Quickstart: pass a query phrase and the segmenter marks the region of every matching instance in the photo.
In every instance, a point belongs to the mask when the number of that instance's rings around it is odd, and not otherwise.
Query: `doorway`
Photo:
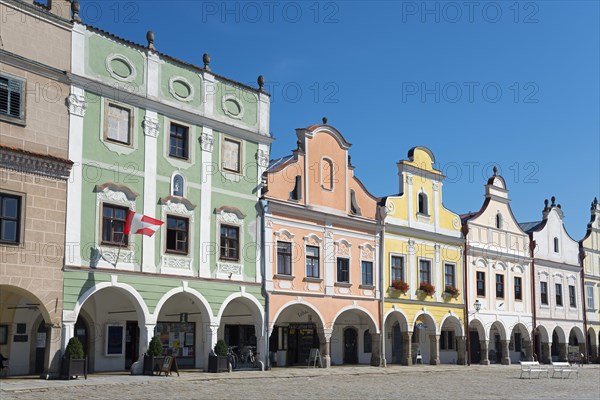
[[[343,364],[358,364],[358,333],[356,329],[352,327],[344,329],[344,353]]]
[[[44,371],[45,359],[46,355],[47,335],[47,328],[45,322],[42,320],[37,330],[36,337],[35,362],[34,374],[42,374]]]
[[[470,338],[469,336],[470,344],[470,362],[473,364],[477,364],[481,362],[481,351],[479,335],[478,331],[474,330],[469,332]]]
[[[400,364],[402,361],[402,334],[400,328],[400,324],[396,322],[392,328],[392,363],[396,364]]]
[[[138,360],[139,354],[139,327],[137,321],[126,321],[126,334],[125,357],[125,370],[130,369],[133,363]]]

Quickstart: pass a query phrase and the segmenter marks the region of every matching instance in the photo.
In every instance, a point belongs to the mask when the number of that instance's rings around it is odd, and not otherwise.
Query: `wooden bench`
[[[552,377],[554,378],[554,376],[558,373],[560,373],[561,379],[564,378],[564,374],[566,373],[568,378],[573,371],[576,374],[578,379],[578,367],[574,365],[572,365],[568,362],[552,362],[553,373]]]
[[[521,379],[524,374],[528,374],[529,379],[531,379],[531,374],[537,371],[538,375],[538,379],[540,377],[541,373],[545,373],[548,378],[549,376],[549,372],[548,367],[541,365],[536,361],[521,361],[521,373],[519,378]]]

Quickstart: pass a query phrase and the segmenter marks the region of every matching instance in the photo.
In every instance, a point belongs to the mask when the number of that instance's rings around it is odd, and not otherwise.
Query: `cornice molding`
[[[48,156],[40,155],[18,150],[12,150],[0,147],[0,168],[33,175],[45,177],[58,180],[66,180],[69,178],[73,162],[69,160],[64,160]]]

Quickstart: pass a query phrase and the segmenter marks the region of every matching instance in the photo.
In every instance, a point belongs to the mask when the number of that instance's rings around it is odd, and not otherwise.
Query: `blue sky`
[[[376,197],[398,192],[396,161],[406,158],[409,148],[421,144],[433,150],[439,167],[447,176],[443,193],[445,207],[459,213],[478,210],[483,202],[484,185],[495,163],[508,183],[513,211],[520,223],[540,219],[544,199],[555,195],[564,212],[566,228],[576,241],[584,235],[592,199],[600,194],[600,9],[597,1],[477,1],[473,2],[399,1],[296,1],[223,2],[219,1],[81,1],[83,21],[138,43],[145,43],[146,30],[155,31],[155,45],[159,51],[201,66],[203,53],[210,53],[212,71],[256,87],[256,77],[263,73],[272,96],[271,130],[276,140],[272,147],[272,158],[288,154],[296,142],[294,129],[320,122],[323,115],[352,143],[351,154],[357,175]]]

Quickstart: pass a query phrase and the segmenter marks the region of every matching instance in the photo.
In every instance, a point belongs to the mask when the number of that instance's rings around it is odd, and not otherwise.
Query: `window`
[[[334,176],[334,169],[333,162],[328,159],[322,159],[321,164],[321,185],[324,190],[333,190]]]
[[[179,125],[171,122],[170,129],[169,156],[185,159],[189,158],[188,157],[188,138],[189,128],[184,126]]]
[[[228,138],[224,138],[223,143],[223,149],[222,153],[223,157],[223,161],[222,166],[225,170],[238,173],[240,172],[241,161],[240,152],[241,142]]]
[[[496,274],[496,298],[504,298],[504,275],[498,274]]]
[[[288,275],[292,275],[292,265],[291,261],[292,259],[291,255],[292,244],[288,242],[277,241],[277,274]]]
[[[522,300],[522,278],[520,277],[515,277],[514,280],[514,294],[515,300]]]
[[[6,116],[10,118],[24,119],[24,98],[23,94],[25,82],[15,79],[10,78],[6,76],[0,75],[0,116]]]
[[[502,227],[502,217],[500,213],[497,213],[496,216],[496,227],[497,229],[501,229]]]
[[[21,241],[21,197],[8,195],[9,194],[0,193],[0,243],[19,244]]]
[[[102,236],[102,244],[108,245],[127,246],[128,242],[128,236],[123,233],[125,228],[126,220],[129,209],[124,207],[117,206],[109,204],[104,204],[103,207]]]
[[[234,226],[225,225],[221,225],[220,232],[220,260],[226,260],[239,261],[239,228]]]
[[[364,333],[363,335],[364,353],[371,353],[372,351],[372,336],[370,332],[371,331],[367,329]]]
[[[116,142],[129,145],[131,142],[131,110],[127,108],[118,106],[114,104],[108,103],[107,116],[106,121],[107,125],[106,130],[106,139]]]
[[[424,193],[419,193],[418,198],[418,212],[425,215],[428,215],[428,202],[427,195]]]
[[[290,200],[300,200],[302,197],[302,178],[299,174],[295,178],[295,184],[294,188],[290,193]]]
[[[186,218],[172,216],[168,215],[167,218],[166,247],[167,252],[171,252],[187,254],[188,250],[188,219]]]
[[[547,282],[540,282],[540,286],[541,304],[549,305],[548,304],[548,297],[547,286]]]
[[[320,266],[319,251],[319,247],[315,246],[306,246],[306,276],[312,278],[319,278],[320,274]]]
[[[594,292],[594,287],[592,286],[588,286],[586,287],[587,299],[587,308],[592,310],[595,309]]]
[[[576,307],[576,293],[575,286],[573,285],[569,285],[569,299],[570,307]]]
[[[440,341],[440,350],[454,350],[455,348],[455,332],[453,331],[443,331],[441,332]]]
[[[172,187],[172,195],[175,196],[183,197],[184,195],[184,179],[182,175],[178,174],[177,174],[173,176]]]
[[[349,283],[349,259],[343,258],[338,258],[337,261],[337,282],[342,283]]]
[[[485,296],[485,272],[481,271],[477,271],[476,273],[476,277],[477,295],[480,296]]]
[[[445,286],[449,286],[456,287],[455,270],[455,265],[453,264],[445,264],[444,267],[445,276],[444,278]]]
[[[428,260],[419,260],[419,283],[428,282],[426,283],[431,283],[431,262]]]
[[[556,302],[556,306],[561,306],[563,305],[562,296],[562,285],[560,284],[555,284],[556,296],[555,294]]]
[[[405,281],[404,270],[404,257],[398,256],[392,256],[391,259],[391,281],[398,280],[400,280]]]
[[[559,253],[559,240],[556,236],[554,239],[554,251],[555,253]]]
[[[362,261],[362,285],[367,286],[373,286],[373,262],[369,261]]]

